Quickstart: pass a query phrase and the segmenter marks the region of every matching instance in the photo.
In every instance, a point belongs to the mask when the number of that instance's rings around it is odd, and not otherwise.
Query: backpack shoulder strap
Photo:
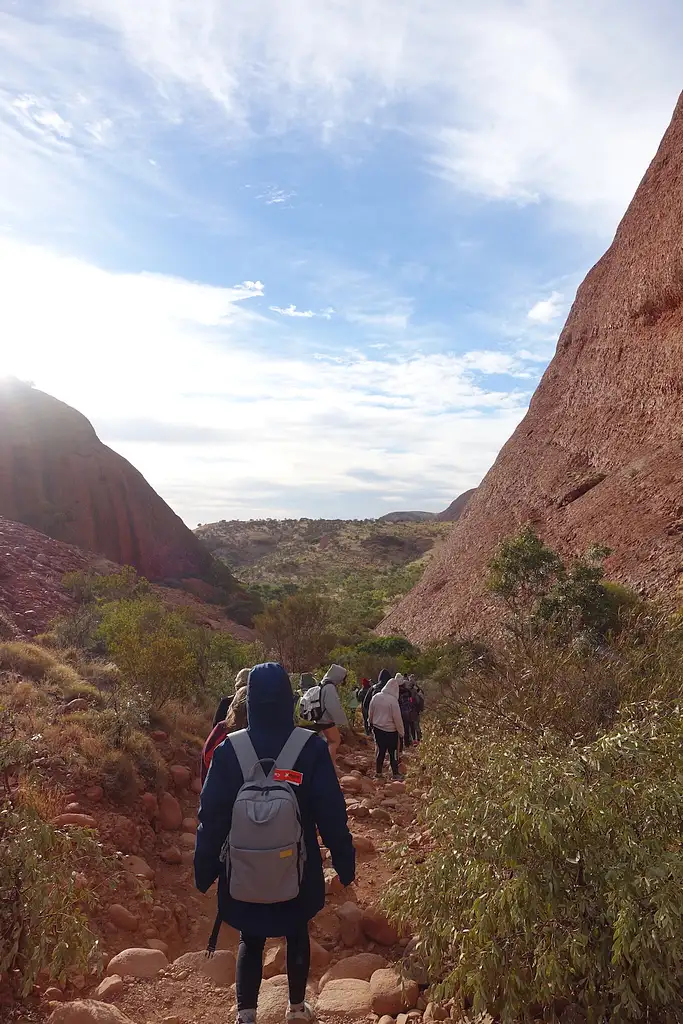
[[[301,752],[311,736],[316,734],[312,731],[297,727],[293,730],[276,760],[276,767],[285,770],[292,770]]]
[[[249,736],[247,730],[240,730],[227,736],[228,741],[230,742],[233,748],[241,769],[244,782],[248,779],[255,767],[260,761]]]

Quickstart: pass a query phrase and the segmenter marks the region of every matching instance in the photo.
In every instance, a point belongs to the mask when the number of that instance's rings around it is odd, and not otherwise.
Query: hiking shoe
[[[314,1022],[316,1019],[313,1009],[306,1001],[298,1008],[289,1007],[286,1016],[286,1021],[290,1024],[293,1022]]]
[[[405,776],[400,773],[397,773],[392,776],[392,781],[404,781],[405,777]]]
[[[236,1024],[255,1024],[256,1020],[256,1010],[243,1010],[238,1012],[236,1018]]]

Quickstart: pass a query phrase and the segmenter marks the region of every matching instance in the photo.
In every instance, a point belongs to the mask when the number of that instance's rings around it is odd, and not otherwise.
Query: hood
[[[235,684],[235,692],[247,686],[251,669],[247,668],[242,668],[238,673],[236,677]]]
[[[390,695],[397,699],[399,694],[399,681],[398,676],[389,680],[383,688],[382,693]]]
[[[301,692],[305,692],[313,687],[317,685],[316,679],[312,673],[302,673],[300,677],[300,688]]]
[[[272,731],[291,731],[294,724],[294,696],[288,674],[281,665],[274,663],[256,665],[250,672],[247,693],[247,708],[249,729]]]
[[[339,665],[333,664],[325,675],[322,682],[331,682],[336,686],[337,686],[344,682],[347,675],[347,669]]]
[[[378,678],[378,682],[383,686],[392,678],[392,673],[387,669],[385,668],[380,671]]]

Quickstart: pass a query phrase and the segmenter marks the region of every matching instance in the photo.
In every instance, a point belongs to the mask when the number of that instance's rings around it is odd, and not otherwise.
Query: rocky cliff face
[[[547,541],[567,553],[583,550],[592,542],[604,543],[614,551],[607,564],[612,577],[639,587],[644,593],[672,592],[683,562],[683,106],[681,98],[657,154],[640,185],[610,247],[581,285],[552,361],[533,398],[528,413],[502,451],[447,541],[442,557],[432,563],[424,579],[381,626],[384,632],[402,631],[420,641],[454,632],[481,632],[492,614],[482,589],[486,565],[498,541],[530,521]]]
[[[460,494],[443,512],[436,515],[437,521],[450,522],[457,522],[465,511],[477,489],[472,488]]]
[[[55,539],[104,556],[118,563],[131,565],[151,580],[197,580],[188,587],[198,590],[218,574],[222,586],[235,586],[224,567],[219,567],[203,545],[131,464],[100,441],[88,420],[77,411],[50,396],[25,385],[10,381],[0,384],[0,515],[24,523]]]

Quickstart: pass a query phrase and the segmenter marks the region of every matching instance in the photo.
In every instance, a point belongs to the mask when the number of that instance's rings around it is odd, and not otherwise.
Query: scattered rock
[[[201,779],[197,777],[192,780],[190,788],[193,793],[197,795],[201,794],[202,786]]]
[[[267,979],[280,975],[285,971],[286,965],[286,944],[281,942],[266,950],[264,958],[263,977]]]
[[[329,982],[342,979],[355,979],[369,982],[373,974],[377,971],[387,967],[387,960],[379,954],[371,953],[360,953],[341,960],[328,969],[320,982],[320,991]]]
[[[390,782],[389,788],[393,793],[400,794],[405,794],[406,790],[406,786],[404,782],[396,781]]]
[[[69,825],[93,829],[97,828],[97,822],[92,816],[80,813],[63,813],[52,820],[52,825],[57,828]]]
[[[166,864],[177,865],[182,863],[182,853],[176,846],[172,846],[166,848],[160,852],[159,856]]]
[[[388,811],[381,807],[373,808],[369,812],[371,820],[386,823],[391,823],[392,819]]]
[[[132,1024],[131,1019],[115,1007],[103,1002],[88,999],[65,1003],[55,1009],[49,1019],[48,1024]]]
[[[157,743],[164,743],[168,741],[168,735],[165,731],[161,730],[154,730],[150,734],[153,741]]]
[[[198,825],[198,820],[192,816],[187,818],[183,819],[181,828],[185,832],[196,832]]]
[[[389,923],[385,915],[375,908],[369,908],[363,912],[361,927],[364,934],[372,941],[385,946],[393,946],[398,940],[398,933],[395,927]]]
[[[356,777],[352,775],[342,776],[340,780],[340,785],[343,792],[355,794],[362,792],[362,779]]]
[[[359,1019],[368,1016],[372,1011],[372,1000],[370,982],[356,979],[340,979],[331,981],[326,984],[317,1001],[316,1010],[318,1017],[337,1016],[349,1019]]]
[[[362,926],[363,912],[357,904],[349,900],[336,910],[340,923],[341,930],[340,934],[343,945],[348,948],[351,948],[359,945],[361,941],[363,933]]]
[[[344,892],[344,888],[335,870],[331,868],[326,868],[324,871],[325,885],[325,891],[327,895],[338,895]]]
[[[167,955],[169,951],[169,947],[167,943],[157,938],[148,938],[147,941],[147,945],[150,949],[154,950],[158,950]]]
[[[150,820],[154,820],[159,814],[159,806],[157,796],[152,793],[148,792],[142,794],[140,798],[141,803],[146,814]]]
[[[236,962],[234,954],[228,950],[217,950],[213,957],[207,958],[205,951],[190,952],[183,955],[174,961],[173,966],[201,974],[211,979],[218,987],[229,988],[235,981]]]
[[[313,938],[311,937],[310,943],[311,953],[311,971],[315,974],[322,973],[328,966],[331,959],[331,954]]]
[[[95,991],[94,995],[97,1000],[106,1001],[110,999],[114,999],[123,992],[125,986],[122,978],[118,973],[104,978]]]
[[[61,989],[55,986],[50,986],[44,990],[43,995],[44,999],[49,1002],[53,1001],[60,1002],[64,1000],[64,994]]]
[[[419,997],[419,988],[416,983],[402,978],[396,970],[389,968],[377,970],[372,976],[370,982],[373,1012],[380,1016],[387,1014],[395,1017],[398,1013],[414,1009]]]
[[[113,957],[108,966],[106,972],[108,976],[117,975],[123,977],[127,976],[141,978],[154,978],[168,965],[168,961],[164,953],[157,949],[139,948],[126,949]]]
[[[81,811],[81,805],[77,802],[73,802],[68,804],[65,808],[65,812],[70,813],[77,813]]]
[[[383,1015],[379,1020],[378,1024],[395,1024],[394,1019],[389,1015]]]
[[[102,786],[96,785],[87,788],[84,793],[86,799],[91,802],[100,802],[103,798],[104,792]]]
[[[177,799],[168,792],[163,792],[158,800],[159,810],[159,823],[161,828],[165,830],[172,831],[180,829],[183,818],[182,810]]]
[[[143,858],[135,855],[129,855],[124,857],[122,862],[124,869],[134,876],[149,880],[153,880],[155,876],[155,872]]]
[[[185,789],[189,787],[192,777],[190,770],[184,766],[175,764],[169,767],[169,773],[174,785],[178,789]]]
[[[358,819],[368,818],[369,814],[369,808],[362,804],[352,803],[347,806],[347,811],[349,816]]]
[[[132,913],[123,906],[119,904],[114,904],[109,907],[109,917],[112,922],[117,927],[123,930],[132,932],[137,930],[139,926],[139,920],[137,916]]]
[[[196,837],[194,833],[188,833],[186,832],[181,834],[180,839],[181,848],[182,847],[186,848],[184,849],[194,850],[196,842]]]
[[[358,853],[374,854],[376,850],[374,843],[367,837],[359,835],[353,835],[353,845]]]

